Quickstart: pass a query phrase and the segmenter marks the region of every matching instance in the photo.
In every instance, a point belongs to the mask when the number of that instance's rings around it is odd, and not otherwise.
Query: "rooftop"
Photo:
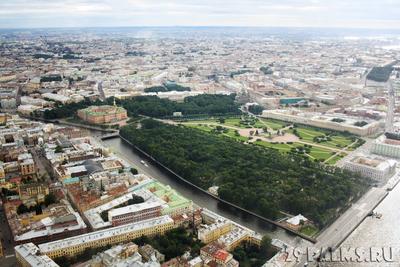
[[[68,238],[39,245],[40,251],[43,253],[45,253],[56,250],[60,250],[69,247],[78,245],[87,242],[92,242],[100,240],[114,236],[127,234],[136,231],[140,230],[170,223],[174,223],[171,217],[167,215],[159,217],[129,224],[111,228],[97,231],[90,233]]]
[[[101,106],[91,106],[87,108],[80,110],[80,112],[84,112],[90,114],[88,115],[99,116],[106,115],[112,113],[117,113],[126,112],[126,110],[124,108],[120,107],[105,105]]]
[[[130,213],[135,213],[144,210],[158,207],[162,206],[163,203],[162,203],[158,201],[153,201],[151,202],[147,202],[131,205],[130,205],[123,207],[110,210],[108,214],[109,214],[109,217],[113,217],[122,215]]]
[[[24,260],[28,262],[31,266],[54,267],[58,267],[58,265],[46,255],[40,255],[38,247],[32,243],[28,243],[26,244],[20,245],[15,247],[15,251],[24,258]]]

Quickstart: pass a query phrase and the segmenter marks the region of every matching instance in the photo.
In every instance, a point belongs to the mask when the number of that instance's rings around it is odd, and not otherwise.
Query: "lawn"
[[[362,144],[358,142],[354,144],[354,136],[349,135],[349,136],[336,132],[302,125],[298,125],[293,129],[288,130],[288,132],[293,134],[295,129],[302,142],[309,143],[312,147],[307,155],[312,160],[326,161],[325,163],[330,165],[335,163],[346,155],[344,154],[333,156],[338,149],[342,149],[348,147],[345,151],[352,151]],[[184,123],[186,126],[199,129],[203,131],[210,132],[218,125],[226,128],[225,132],[219,134],[221,135],[236,139],[238,141],[244,142],[249,141],[248,137],[238,136],[235,132],[235,130],[227,127],[234,127],[240,129],[253,127],[256,128],[261,128],[268,127],[277,130],[289,125],[289,123],[272,119],[259,118],[258,120],[253,118],[246,118],[246,122],[252,122],[247,125],[239,122],[243,120],[240,118],[226,118],[224,123],[220,123],[218,119],[214,119],[188,122]],[[295,143],[272,143],[259,140],[261,141],[255,141],[254,144],[269,148],[273,148],[278,150],[283,153],[290,152],[293,147],[302,147],[304,144],[293,142]],[[331,140],[318,143],[314,141],[314,137],[321,137],[329,134]],[[257,139],[256,135],[253,139]]]
[[[314,159],[323,160],[323,161],[331,157],[333,152],[331,150],[318,147],[312,147],[309,155]]]
[[[211,131],[213,128],[205,124],[197,123],[199,124],[188,124],[185,126],[198,129],[203,131],[210,132],[211,132]]]
[[[317,232],[318,234],[318,230],[315,226],[311,225],[306,225],[301,228],[300,233],[304,234],[311,237],[315,235]]]
[[[237,127],[244,128],[244,126],[240,124],[241,119],[239,118],[227,118],[226,120],[225,118],[225,123],[221,124],[224,125],[230,126],[234,127]]]
[[[258,120],[260,121],[259,124],[256,125],[261,127],[260,128],[267,126],[268,127],[273,129],[274,130],[278,130],[291,123],[275,120],[271,119],[267,119],[261,118]]]
[[[278,150],[281,152],[288,152],[294,147],[299,147],[303,146],[302,144],[298,143],[288,144],[276,143],[272,143],[264,141],[255,141],[254,144],[269,148],[273,148]]]
[[[292,147],[302,147],[305,145],[298,143],[285,144],[279,143],[271,143],[264,141],[255,141],[254,144],[269,148],[273,148],[278,150],[283,153],[290,152]],[[331,157],[333,152],[331,150],[318,147],[312,147],[308,156],[313,160],[318,159],[316,160],[324,161],[329,158]]]
[[[299,126],[295,128],[298,134],[301,138],[302,140],[307,142],[314,143],[314,138],[319,136],[323,136],[332,133],[327,130],[318,129],[305,126]],[[326,141],[318,143],[320,145],[325,146],[329,148],[333,148],[337,149],[344,148],[352,144],[353,142],[352,138],[353,139],[355,137],[342,135],[341,133],[335,133],[330,136],[331,137],[331,141]],[[292,134],[295,130],[289,130]],[[349,150],[354,150],[351,148],[349,148]]]
[[[333,157],[327,161],[325,163],[329,165],[333,165],[337,163],[336,162],[343,158],[346,155],[340,154],[338,155],[337,155]]]
[[[214,128],[215,130],[216,126],[203,124],[199,123],[200,124],[186,124],[187,127],[195,128],[206,132],[211,132]],[[221,135],[236,139],[238,141],[248,141],[248,138],[243,136],[237,136],[235,132],[235,130],[227,128],[228,132],[224,133],[220,133],[220,135]],[[221,125],[222,127],[224,126],[222,125]]]
[[[235,130],[231,129],[228,129],[230,130],[226,133],[221,134],[235,139],[238,141],[246,141],[250,140],[246,137],[240,135],[236,135]]]

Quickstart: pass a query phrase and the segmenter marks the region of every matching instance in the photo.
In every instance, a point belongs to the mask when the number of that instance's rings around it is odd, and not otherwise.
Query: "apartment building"
[[[108,218],[110,222],[111,222],[113,226],[118,226],[124,224],[136,222],[148,219],[157,217],[161,215],[162,207],[159,202],[147,202],[119,208],[113,209],[108,212]]]
[[[217,219],[213,224],[207,225],[202,225],[198,231],[198,237],[203,243],[207,244],[212,242],[231,231],[233,226],[231,222],[227,220],[223,219]]]
[[[161,217],[155,218],[107,229],[98,231],[61,240],[39,245],[40,252],[47,255],[51,258],[55,258],[63,256],[73,256],[78,254],[89,248],[103,247],[107,245],[112,245],[132,240],[141,236],[153,236],[157,234],[163,234],[167,231],[171,230],[175,228],[174,222],[170,216],[163,216]]]

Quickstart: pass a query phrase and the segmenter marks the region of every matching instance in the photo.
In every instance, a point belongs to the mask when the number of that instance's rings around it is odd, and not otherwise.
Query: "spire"
[[[394,118],[395,98],[395,91],[390,80],[389,79],[386,83],[386,87],[388,91],[388,107],[386,119],[385,130],[387,132],[393,132],[394,129],[393,124]]]

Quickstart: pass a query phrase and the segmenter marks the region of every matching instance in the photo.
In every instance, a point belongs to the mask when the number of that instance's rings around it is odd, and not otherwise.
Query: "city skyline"
[[[240,1],[236,0],[228,1],[222,0],[212,1],[163,0],[159,1],[147,0],[119,0],[115,1],[107,0],[81,0],[53,1],[35,0],[31,1],[23,0],[12,0],[0,4],[0,28],[32,28],[55,27],[111,27],[134,26],[234,26],[257,27],[310,27],[335,28],[396,29],[400,29],[400,20],[398,15],[400,11],[400,2],[391,0],[378,1],[346,1],[342,0],[333,2],[320,0],[309,0],[303,1],[293,0],[273,1],[275,0],[263,1],[258,0]]]

